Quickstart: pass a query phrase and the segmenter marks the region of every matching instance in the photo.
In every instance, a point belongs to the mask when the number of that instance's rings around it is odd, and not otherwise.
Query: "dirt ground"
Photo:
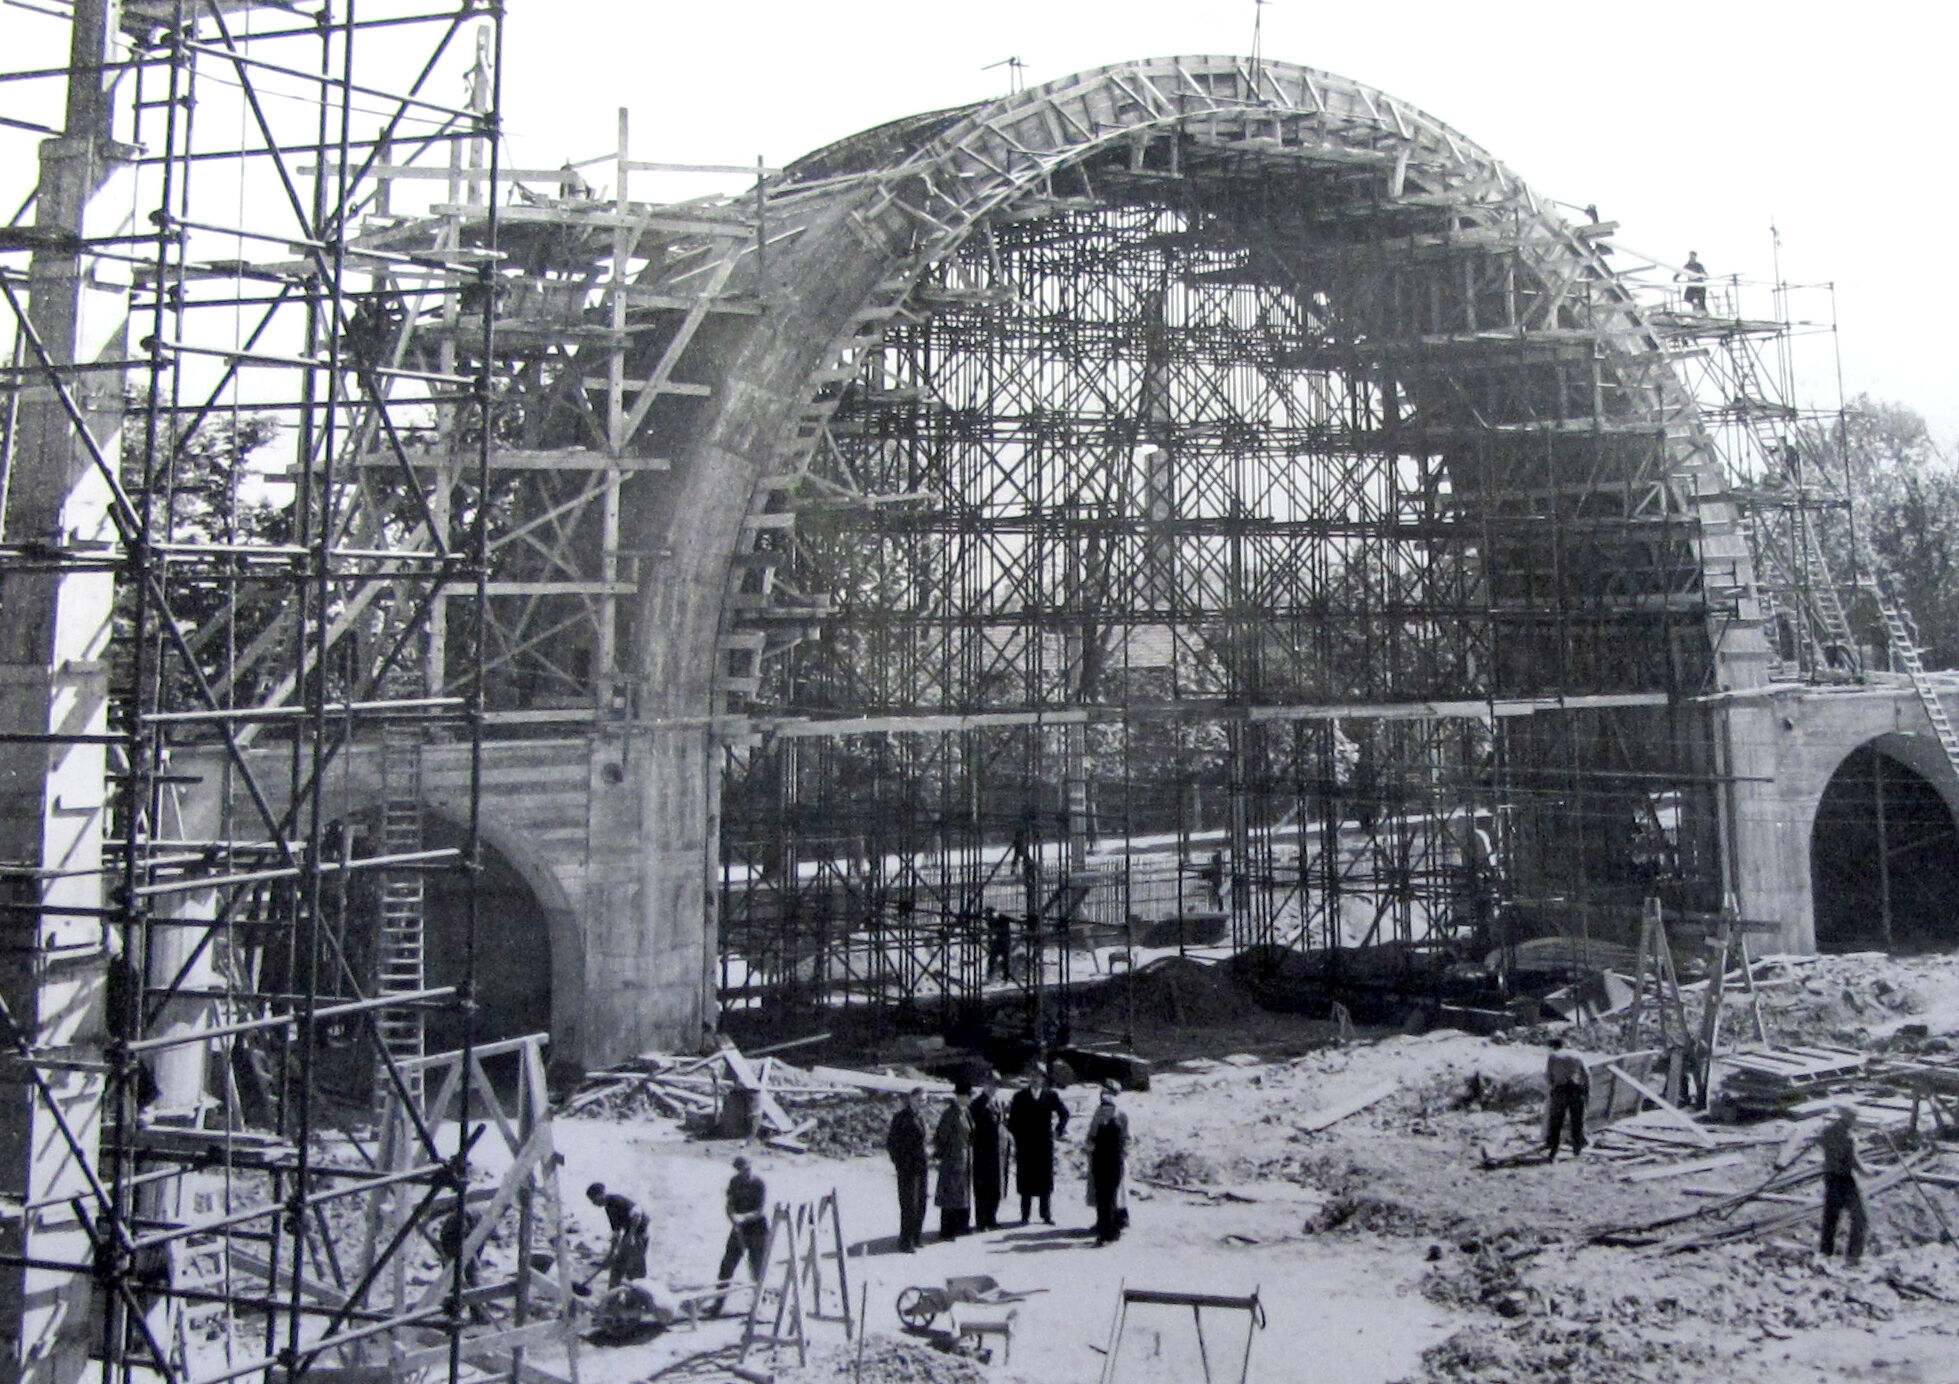
[[[749,1147],[772,1201],[802,1201],[837,1192],[854,1301],[864,1302],[871,1334],[861,1362],[839,1324],[816,1323],[807,1367],[785,1352],[772,1365],[781,1384],[834,1380],[1007,1381],[1072,1384],[1099,1379],[1122,1286],[1260,1297],[1267,1321],[1251,1335],[1249,1379],[1347,1384],[1484,1384],[1856,1380],[1919,1384],[1959,1381],[1959,1246],[1941,1240],[1940,1215],[1959,1226],[1959,1198],[1939,1184],[1894,1191],[1873,1203],[1874,1248],[1856,1268],[1815,1255],[1812,1214],[1776,1232],[1682,1254],[1634,1235],[1598,1244],[1598,1232],[1701,1210],[1766,1179],[1793,1124],[1777,1120],[1715,1131],[1733,1153],[1703,1170],[1624,1154],[1626,1142],[1664,1140],[1663,1128],[1547,1165],[1536,1155],[1545,1050],[1541,1043],[1440,1032],[1326,1043],[1323,1026],[1234,1013],[1216,1027],[1154,1031],[1150,1048],[1212,1055],[1159,1065],[1151,1090],[1121,1097],[1131,1121],[1132,1228],[1115,1247],[1094,1248],[1082,1187],[1079,1137],[1095,1094],[1080,1086],[1063,1093],[1074,1114],[1058,1172],[1055,1228],[1019,1225],[897,1254],[890,1168],[877,1152],[794,1153]],[[598,1114],[557,1123],[579,1253],[597,1255],[603,1222],[575,1193],[594,1176],[640,1200],[653,1214],[653,1275],[678,1284],[712,1279],[725,1231],[719,1204],[737,1143],[691,1139],[665,1119]],[[1762,973],[1772,1021],[1789,1039],[1940,1052],[1959,1028],[1959,960],[1864,958],[1792,959]],[[1008,1361],[978,1365],[907,1340],[893,1307],[900,1290],[978,1272],[1029,1296],[1017,1305]],[[593,1384],[724,1377],[741,1325],[732,1317],[625,1345],[582,1347],[579,1374]],[[1203,1379],[1188,1310],[1131,1313],[1120,1379]],[[1203,1345],[1216,1379],[1233,1379],[1248,1336],[1243,1314],[1206,1314]],[[884,1107],[845,1112],[830,1118],[861,1127],[817,1147],[861,1150]],[[1322,1130],[1311,1116],[1388,1084],[1392,1092]],[[1919,1167],[1952,1167],[1959,1159],[1932,1143]],[[1573,1033],[1600,1051],[1609,1023]],[[1796,1212],[1818,1195],[1812,1182],[1787,1205]]]

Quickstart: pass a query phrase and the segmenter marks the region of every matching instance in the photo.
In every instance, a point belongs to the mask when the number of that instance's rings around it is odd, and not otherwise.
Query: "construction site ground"
[[[1073,1384],[1098,1379],[1121,1286],[1261,1297],[1269,1319],[1253,1343],[1249,1379],[1361,1384],[1389,1381],[1866,1380],[1959,1381],[1959,1248],[1944,1238],[1942,1218],[1959,1225],[1959,1143],[1906,1136],[1902,1108],[1879,1101],[1865,1130],[1865,1152],[1881,1164],[1902,1146],[1922,1174],[1872,1198],[1873,1247],[1858,1267],[1815,1255],[1817,1183],[1743,1203],[1734,1198],[1767,1181],[1808,1126],[1790,1118],[1704,1125],[1697,1136],[1667,1112],[1649,1109],[1577,1159],[1538,1156],[1546,1029],[1481,1038],[1450,1030],[1330,1039],[1328,1025],[1240,1013],[1212,1027],[1153,1027],[1140,1045],[1160,1055],[1150,1089],[1121,1097],[1131,1122],[1131,1229],[1115,1247],[1093,1247],[1079,1139],[1096,1094],[1084,1085],[1063,1092],[1074,1115],[1059,1164],[1054,1227],[1021,1225],[1011,1198],[1005,1228],[898,1254],[892,1174],[879,1146],[890,1098],[856,1092],[817,1102],[809,1154],[697,1136],[627,1100],[592,1105],[557,1126],[569,1192],[598,1177],[652,1211],[652,1275],[680,1285],[712,1279],[725,1234],[720,1203],[732,1156],[747,1149],[777,1202],[838,1195],[854,1300],[862,1293],[871,1334],[861,1371],[867,1381],[997,1379]],[[1778,1040],[1939,1053],[1959,1028],[1959,960],[1856,957],[1793,959],[1763,968],[1761,993]],[[908,1340],[893,1309],[901,1289],[981,1273],[1020,1293],[1008,1362],[981,1366]],[[743,1327],[738,1314],[626,1344],[583,1347],[579,1374],[592,1383],[724,1377]],[[1121,1379],[1189,1379],[1190,1313],[1131,1316]],[[860,1361],[839,1326],[814,1323],[812,1364],[799,1370],[791,1351],[769,1365],[780,1380],[851,1379]],[[1245,1319],[1223,1312],[1205,1320],[1214,1378],[1235,1379]],[[592,1263],[604,1242],[602,1217],[572,1194],[575,1254]],[[1610,1052],[1610,1018],[1566,1033],[1592,1053]],[[1736,1234],[1763,1211],[1791,1213],[1790,1223]],[[1746,1012],[1737,1006],[1725,1027],[1740,1034]]]

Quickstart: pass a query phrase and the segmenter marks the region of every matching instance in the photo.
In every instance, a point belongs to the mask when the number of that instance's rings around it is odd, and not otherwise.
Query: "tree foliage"
[[[1894,577],[1893,590],[1916,620],[1926,664],[1943,669],[1959,666],[1959,543],[1959,468],[1934,438],[1924,418],[1908,406],[1863,395],[1850,401],[1842,428],[1830,448],[1838,474],[1848,483],[1860,545]],[[1866,596],[1855,603],[1854,616],[1861,641],[1881,646],[1886,640],[1874,605]]]
[[[214,414],[193,430],[160,434],[153,448],[141,418],[134,414],[123,434],[122,481],[136,509],[147,512],[151,540],[178,545],[275,545],[292,541],[293,517],[289,508],[256,497],[251,457],[275,440],[277,424],[258,415]],[[221,679],[237,650],[250,643],[283,613],[285,586],[284,573],[239,557],[179,563],[168,578],[156,577],[202,675],[215,683]],[[200,706],[180,650],[153,622],[146,631],[167,705]],[[126,662],[133,651],[137,592],[127,579],[118,584],[116,644]],[[233,694],[242,697],[256,689],[242,686]],[[134,668],[125,667],[124,686]]]

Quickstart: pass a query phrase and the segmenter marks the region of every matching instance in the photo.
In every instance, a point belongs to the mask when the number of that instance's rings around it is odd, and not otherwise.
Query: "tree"
[[[1828,441],[1834,473],[1849,484],[1861,548],[1885,567],[1894,579],[1892,589],[1917,622],[1922,653],[1929,667],[1959,667],[1959,535],[1959,468],[1934,439],[1924,418],[1909,407],[1863,394],[1849,402],[1841,434]],[[1873,603],[1865,596],[1857,602],[1854,614],[1860,640],[1879,645],[1886,641]],[[1849,553],[1831,554],[1841,564],[1840,579],[1850,571]]]
[[[275,545],[292,541],[291,510],[254,498],[250,458],[276,438],[277,423],[258,415],[214,414],[193,431],[179,435],[160,423],[155,466],[148,465],[149,440],[136,404],[123,434],[122,481],[138,510],[148,506],[152,539],[179,545]],[[290,579],[283,569],[248,562],[240,555],[174,564],[169,577],[158,579],[190,652],[207,679],[222,680],[234,654],[282,614]],[[166,706],[201,707],[177,647],[153,626],[148,632],[167,686],[162,690]],[[136,593],[129,580],[118,582],[116,646],[125,662],[130,656]],[[235,688],[235,698],[246,701],[257,687]],[[127,673],[117,683],[129,686]]]

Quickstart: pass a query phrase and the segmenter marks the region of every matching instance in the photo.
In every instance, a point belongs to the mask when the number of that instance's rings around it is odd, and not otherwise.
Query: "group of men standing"
[[[953,1240],[974,1228],[983,1232],[998,1228],[998,1209],[1007,1192],[1007,1170],[1011,1164],[1021,1205],[1020,1224],[1029,1224],[1037,1203],[1042,1223],[1053,1225],[1054,1158],[1056,1142],[1066,1131],[1070,1111],[1039,1070],[1003,1106],[997,1082],[989,1078],[976,1095],[967,1081],[960,1081],[928,1140],[920,1087],[905,1094],[887,1135],[886,1148],[896,1175],[899,1206],[899,1250],[912,1253],[921,1247],[928,1182],[936,1164],[937,1182],[931,1198],[940,1211],[939,1238]],[[1090,1174],[1097,1211],[1098,1244],[1118,1236],[1121,1189],[1128,1133],[1126,1116],[1115,1107],[1114,1087],[1106,1088],[1090,1129]]]

